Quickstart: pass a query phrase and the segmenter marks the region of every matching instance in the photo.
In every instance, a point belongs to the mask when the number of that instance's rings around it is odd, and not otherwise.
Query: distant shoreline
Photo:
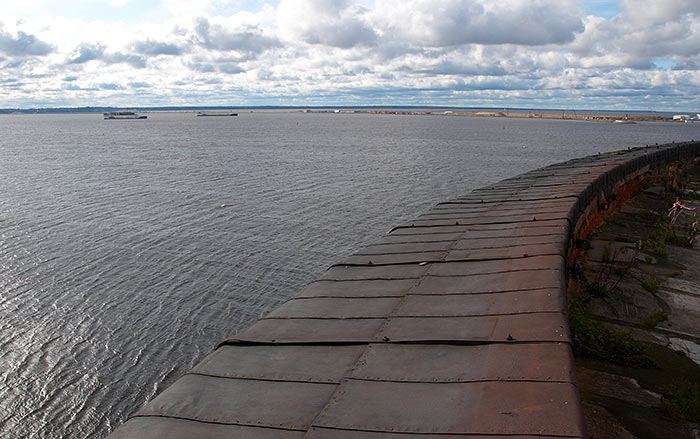
[[[517,109],[426,107],[288,107],[260,106],[262,107],[89,107],[67,108],[13,109],[0,109],[0,115],[25,114],[90,114],[108,111],[132,110],[142,113],[195,113],[203,111],[236,111],[240,113],[330,113],[353,114],[410,115],[461,117],[494,117],[532,119],[549,119],[572,120],[603,122],[625,122],[630,123],[646,121],[683,122],[672,118],[677,114],[687,114],[695,117],[695,113],[671,112],[608,110],[571,110],[549,109]]]
[[[303,110],[312,113],[326,113],[330,112],[341,113],[387,114],[406,115],[419,115],[461,117],[492,117],[538,119],[579,120],[585,121],[608,122],[625,121],[629,122],[646,121],[674,121],[671,113],[658,113],[654,114],[629,112],[617,112],[599,113],[589,110],[585,112],[580,111],[536,110],[479,110],[461,111],[449,110],[441,111],[395,110]]]

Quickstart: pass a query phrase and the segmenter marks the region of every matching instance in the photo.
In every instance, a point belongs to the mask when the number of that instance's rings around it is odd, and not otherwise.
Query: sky
[[[694,0],[126,0],[0,0],[0,108],[111,106],[350,106],[371,105],[687,111],[700,112],[700,1]]]

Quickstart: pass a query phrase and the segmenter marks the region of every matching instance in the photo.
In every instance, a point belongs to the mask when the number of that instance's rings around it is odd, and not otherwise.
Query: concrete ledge
[[[204,437],[289,438],[421,438],[456,437],[582,438],[586,436],[574,370],[568,326],[566,292],[567,267],[575,259],[582,241],[613,210],[651,179],[660,178],[669,164],[695,158],[700,152],[700,143],[683,143],[630,150],[567,161],[511,178],[438,205],[425,214],[392,230],[389,235],[334,265],[292,299],[250,327],[225,342],[197,366],[114,431],[110,438]]]

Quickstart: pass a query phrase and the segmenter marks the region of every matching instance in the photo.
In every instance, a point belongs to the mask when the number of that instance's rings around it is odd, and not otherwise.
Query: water
[[[562,160],[639,145],[700,138],[700,125],[659,123],[619,125],[575,121],[345,114],[243,113],[237,118],[198,118],[190,114],[153,114],[141,121],[103,121],[100,115],[13,115],[0,118],[0,437],[103,437],[200,360],[218,342],[250,324],[295,293],[330,264],[379,237],[398,222],[414,217],[434,204],[495,181]]]

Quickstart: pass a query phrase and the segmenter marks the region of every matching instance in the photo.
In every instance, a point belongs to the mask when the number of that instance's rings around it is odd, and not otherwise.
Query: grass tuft
[[[599,358],[618,364],[635,367],[654,367],[655,363],[646,352],[644,343],[634,340],[628,332],[620,330],[613,331],[606,328],[586,312],[574,311],[571,316],[570,321],[571,333],[575,352],[579,355]]]

